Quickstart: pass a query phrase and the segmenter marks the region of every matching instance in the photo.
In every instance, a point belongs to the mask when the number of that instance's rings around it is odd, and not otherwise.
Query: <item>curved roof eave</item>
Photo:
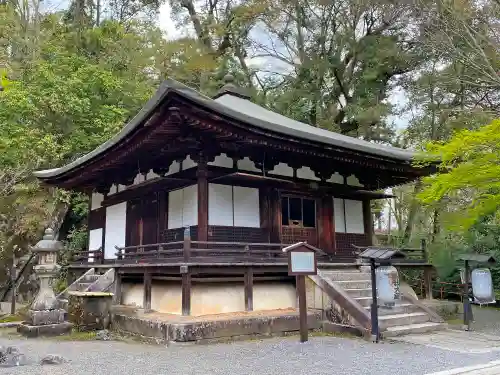
[[[134,118],[130,121],[113,137],[89,153],[59,168],[36,171],[34,175],[38,178],[45,179],[55,178],[76,168],[105,152],[117,144],[150,117],[169,92],[173,92],[200,105],[223,115],[259,128],[305,140],[373,155],[373,156],[398,160],[402,162],[409,162],[415,157],[415,153],[411,151],[388,146],[380,145],[308,125],[288,118],[268,110],[256,104],[244,99],[238,98],[239,102],[235,103],[223,99],[225,95],[214,100],[174,80],[166,79],[160,86],[156,93],[144,106]],[[260,114],[257,118],[255,113]]]

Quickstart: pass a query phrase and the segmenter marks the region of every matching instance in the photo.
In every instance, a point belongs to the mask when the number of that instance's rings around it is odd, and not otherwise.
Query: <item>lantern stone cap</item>
[[[310,251],[316,253],[321,253],[323,252],[319,249],[311,245],[306,242],[299,242],[294,244],[293,244],[282,249],[283,252],[286,253],[293,251],[305,251],[303,250]]]
[[[496,263],[496,259],[491,255],[477,254],[462,254],[457,257],[457,260],[468,261],[473,261],[481,263]]]
[[[35,252],[57,252],[63,248],[62,242],[55,239],[54,231],[50,228],[46,229],[42,240],[41,240],[34,246],[30,249]]]

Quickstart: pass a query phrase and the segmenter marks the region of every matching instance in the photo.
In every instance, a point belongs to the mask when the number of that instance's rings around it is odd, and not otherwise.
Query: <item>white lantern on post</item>
[[[386,307],[393,307],[400,296],[399,277],[397,269],[393,266],[382,266],[377,268],[376,272],[377,280],[377,294],[378,298],[382,304]]]
[[[479,269],[474,269],[471,276],[473,295],[475,299],[481,304],[484,303],[491,303],[495,300],[493,288],[492,278],[490,270],[485,268]]]

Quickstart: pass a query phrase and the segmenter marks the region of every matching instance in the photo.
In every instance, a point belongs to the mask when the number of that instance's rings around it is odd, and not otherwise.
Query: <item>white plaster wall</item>
[[[352,200],[345,199],[345,210],[346,218],[345,216],[346,224],[346,233],[356,233],[361,234],[365,233],[364,227],[363,216],[363,212],[362,201]]]
[[[193,185],[185,188],[168,192],[168,229],[180,228],[186,226],[197,225],[198,215],[197,192],[197,185]]]
[[[340,184],[344,184],[344,177],[337,172],[336,172],[326,181],[328,182]]]
[[[208,197],[208,221],[209,225],[233,226],[234,222],[233,216],[234,212],[233,207],[233,187],[228,185],[212,184],[211,182],[208,187],[209,196]]]
[[[339,233],[349,233],[364,234],[363,207],[362,201],[345,199],[334,198],[334,209],[335,231]]]
[[[158,174],[154,173],[152,169],[147,173],[146,178],[146,180],[149,180],[160,177]]]
[[[273,170],[269,171],[269,174],[273,174],[290,177],[293,177],[293,168],[284,163],[278,163]]]
[[[314,172],[308,167],[304,167],[304,166],[297,170],[297,177],[299,178],[317,181],[321,181],[320,180],[319,178],[315,176]]]
[[[335,232],[341,233],[345,233],[345,222],[344,207],[344,203],[343,199],[335,198],[333,198],[334,204],[334,216],[335,228]]]
[[[254,162],[253,162],[247,157],[237,161],[237,166],[239,170],[244,170],[249,171],[260,172],[262,171],[257,168],[256,169]]]
[[[234,211],[233,215],[234,219],[234,226],[260,228],[260,222],[259,191],[257,188],[253,188],[234,186],[233,189],[233,197]]]
[[[228,168],[232,168],[233,166],[233,160],[230,158],[224,153],[218,155],[213,162],[209,162],[208,165],[210,165]]]
[[[209,213],[209,225],[234,226],[249,227],[260,228],[259,198],[259,190],[256,188],[252,188],[215,184],[209,184],[209,195],[208,199]]]
[[[181,164],[179,162],[175,161],[170,165],[168,172],[164,175],[170,175],[176,173],[177,173],[181,170],[180,169]]]
[[[351,186],[362,187],[365,185],[361,184],[357,177],[354,175],[349,175],[346,180],[346,184]]]
[[[104,255],[105,259],[116,259],[116,251],[115,246],[121,247],[125,246],[126,226],[126,212],[127,202],[123,202],[106,208],[105,232],[104,251]]]
[[[189,155],[183,160],[182,164],[183,170],[188,170],[186,169],[192,168],[198,165],[197,164],[197,163],[193,161]]]
[[[245,311],[244,288],[243,283],[230,282],[226,283],[193,283],[191,291],[191,315],[195,316]],[[253,302],[255,311],[296,308],[296,292],[293,283],[273,282],[255,282],[254,287],[254,295]],[[181,293],[181,282],[165,282],[153,280],[151,306],[153,310],[164,313],[182,314]],[[142,307],[143,299],[143,284],[123,283],[122,288],[122,303],[126,305],[133,305]]]
[[[94,210],[100,208],[103,200],[104,200],[104,195],[99,193],[92,193],[91,200],[91,210]]]

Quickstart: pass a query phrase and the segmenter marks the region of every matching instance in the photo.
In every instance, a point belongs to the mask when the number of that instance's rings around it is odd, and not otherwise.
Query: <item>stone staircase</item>
[[[419,303],[413,303],[411,299],[407,296],[403,295],[402,299],[396,302],[395,306],[391,308],[381,307],[378,310],[380,330],[384,338],[403,335],[414,333],[422,333],[446,329],[447,325],[441,319]],[[366,310],[371,315],[372,294],[371,287],[371,276],[369,271],[362,271],[357,270],[320,270],[320,276],[334,283],[344,290],[352,299]]]
[[[100,274],[96,273],[96,270],[92,268],[75,281],[56,297],[60,302],[63,308],[67,308],[68,298],[70,292],[106,292],[110,290],[114,282],[115,274],[114,268],[107,270],[104,274]]]

